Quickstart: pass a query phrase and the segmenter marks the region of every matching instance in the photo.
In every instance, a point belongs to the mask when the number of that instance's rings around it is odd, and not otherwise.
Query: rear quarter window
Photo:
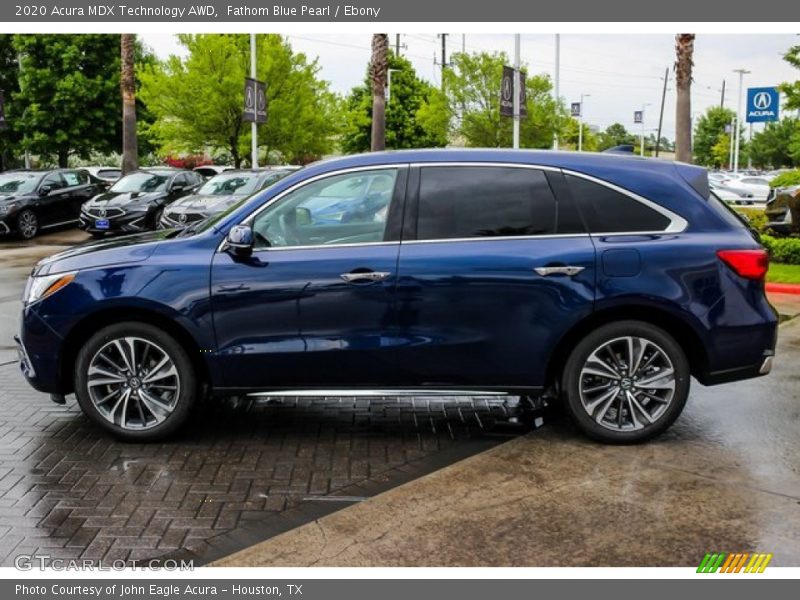
[[[568,175],[567,179],[571,194],[579,206],[590,233],[623,233],[664,231],[671,223],[668,217],[639,201],[604,185],[576,176]]]

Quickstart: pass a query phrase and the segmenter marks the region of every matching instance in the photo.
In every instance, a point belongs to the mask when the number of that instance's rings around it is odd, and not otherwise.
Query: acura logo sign
[[[759,92],[754,96],[753,103],[754,107],[759,110],[765,110],[769,108],[772,103],[772,99],[771,95],[765,92]]]
[[[106,209],[101,209],[99,212],[101,217],[105,217],[107,216],[107,212]]]
[[[181,224],[186,223],[187,219],[187,218],[186,214],[180,214],[178,219]]]

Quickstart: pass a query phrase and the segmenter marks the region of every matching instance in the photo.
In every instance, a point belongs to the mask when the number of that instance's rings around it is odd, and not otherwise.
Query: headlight
[[[24,302],[27,305],[31,304],[47,297],[62,289],[71,283],[78,272],[70,272],[51,275],[31,277],[26,288]]]

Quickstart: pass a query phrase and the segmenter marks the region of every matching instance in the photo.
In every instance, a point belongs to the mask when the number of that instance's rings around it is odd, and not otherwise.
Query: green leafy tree
[[[732,110],[716,106],[710,108],[697,121],[694,133],[694,159],[697,164],[719,168],[727,165],[730,155],[722,153],[720,143],[723,138],[727,138],[727,148],[730,149],[729,142],[731,135],[725,131],[735,114]],[[743,134],[740,139],[740,162],[746,154],[746,146]],[[740,127],[740,135],[744,129]]]
[[[438,89],[418,77],[409,60],[390,53],[388,67],[392,70],[389,100],[386,104],[386,149],[401,149],[445,146],[447,142],[449,122],[449,110],[446,99]],[[347,152],[365,152],[370,149],[373,99],[371,78],[368,72],[363,84],[353,89],[346,100],[346,127],[342,141],[342,149]]]
[[[786,97],[786,101],[784,105],[784,109],[792,110],[793,109],[800,109],[800,79],[793,82],[786,82],[779,86],[781,91]],[[800,45],[791,47],[784,56],[784,60],[794,67],[800,70]]]
[[[569,117],[565,119],[562,131],[560,137],[560,148],[566,150],[577,150],[579,145],[580,123],[576,118]],[[589,128],[589,126],[584,122],[583,127],[581,147],[583,151],[591,152],[601,150],[599,136]]]
[[[189,54],[185,59],[175,56],[142,71],[140,95],[156,119],[149,131],[164,154],[197,153],[207,151],[228,153],[236,166],[240,166],[250,147],[250,125],[242,121],[244,79],[249,73],[249,36],[239,34],[218,34],[196,35],[182,34],[177,37]],[[294,53],[286,40],[279,35],[269,34],[257,37],[257,77],[266,83],[268,122],[259,125],[258,146],[265,147],[268,159],[279,153],[281,160],[306,162],[330,151],[339,125],[338,104],[326,83],[317,79],[318,66],[303,55]]]
[[[512,145],[512,119],[500,116],[500,91],[503,68],[509,61],[506,53],[491,53],[483,52],[475,54],[459,53],[451,55],[451,67],[444,71],[444,86],[450,103],[450,112],[456,116],[457,123],[456,132],[469,147],[507,147]],[[530,148],[548,148],[552,146],[557,124],[566,125],[568,120],[564,107],[553,99],[550,79],[545,75],[526,76],[527,117],[522,118],[520,124],[520,146]]]
[[[5,105],[6,126],[0,130],[0,171],[19,165],[18,157],[20,136],[15,126],[14,111],[16,107],[13,101],[13,97],[18,91],[18,69],[17,54],[13,44],[13,35],[3,33],[0,37],[0,89],[3,93]]]
[[[92,151],[105,152],[118,151],[121,137],[120,80],[120,36],[105,34],[14,35],[14,48],[20,57],[19,91],[13,95],[15,127],[22,136],[21,145],[26,149],[45,158],[56,156],[59,165],[66,167],[70,156],[88,157]]]
[[[767,123],[764,130],[755,134],[751,142],[749,151],[753,164],[759,167],[768,167],[779,168],[800,165],[800,121],[796,118],[785,118],[779,122]]]
[[[637,140],[635,135],[627,131],[623,124],[617,123],[613,123],[597,136],[598,140],[598,150],[604,150],[616,146],[630,144],[636,144]]]

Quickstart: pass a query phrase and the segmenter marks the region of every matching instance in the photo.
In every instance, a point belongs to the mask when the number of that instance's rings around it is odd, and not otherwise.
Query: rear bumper
[[[720,371],[706,373],[698,376],[698,380],[704,385],[710,386],[759,377],[769,374],[772,369],[774,361],[774,351],[766,350],[762,360],[758,363],[742,367]]]

